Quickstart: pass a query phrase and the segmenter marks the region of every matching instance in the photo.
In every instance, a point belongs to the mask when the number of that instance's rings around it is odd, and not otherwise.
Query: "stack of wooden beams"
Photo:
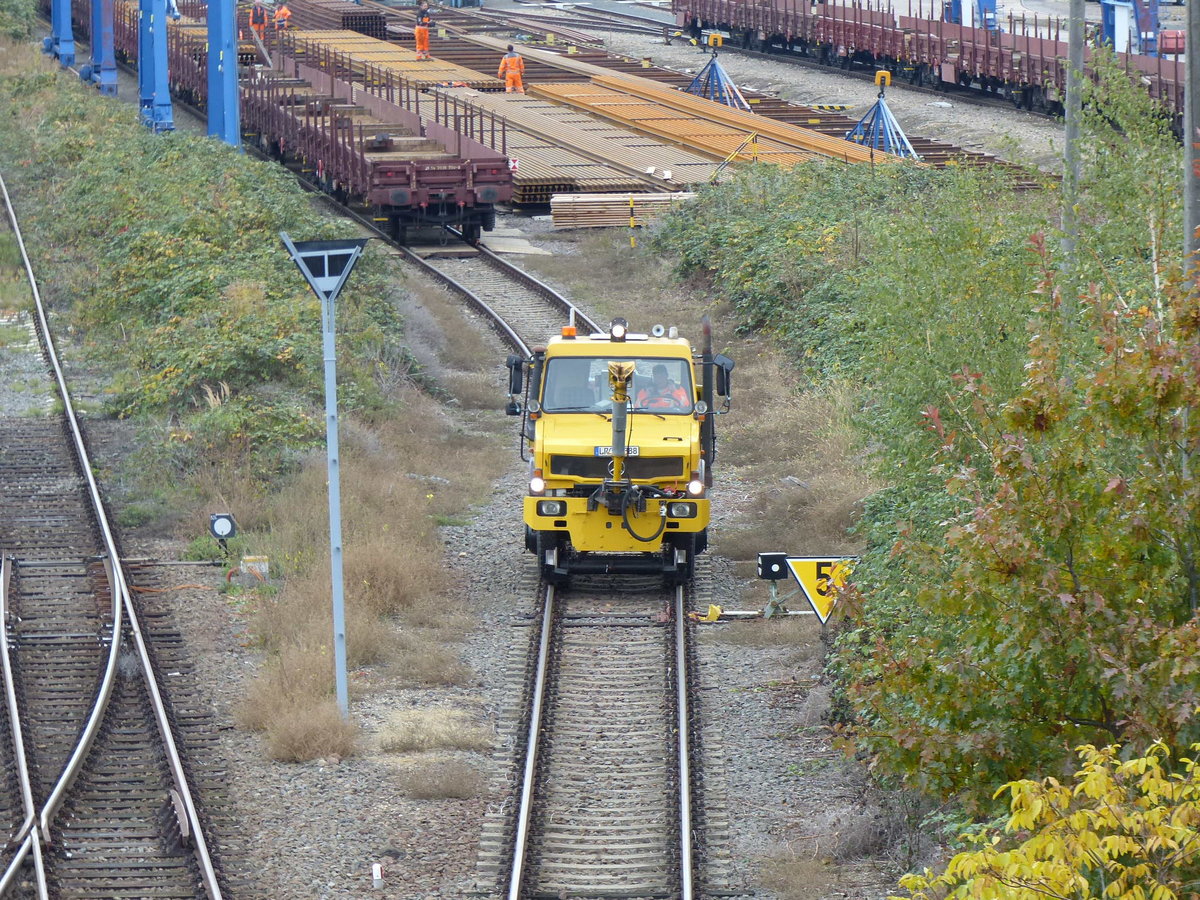
[[[691,192],[674,192],[670,193],[594,194],[556,194],[551,199],[552,225],[557,228],[610,227],[630,227],[632,217],[634,226],[644,226],[663,216],[681,203],[691,200],[696,195]]]

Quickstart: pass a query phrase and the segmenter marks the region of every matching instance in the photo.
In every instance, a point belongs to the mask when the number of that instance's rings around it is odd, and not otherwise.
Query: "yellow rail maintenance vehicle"
[[[526,548],[537,556],[543,578],[563,584],[574,574],[621,573],[661,574],[667,582],[678,583],[691,578],[697,554],[706,550],[716,445],[715,416],[729,411],[732,359],[713,352],[710,323],[703,318],[703,349],[697,354],[686,340],[656,324],[649,335],[630,333],[625,319],[614,319],[606,334],[576,335],[573,324],[528,356],[509,355],[509,414],[522,417],[522,458],[530,462],[529,492],[524,501]]]

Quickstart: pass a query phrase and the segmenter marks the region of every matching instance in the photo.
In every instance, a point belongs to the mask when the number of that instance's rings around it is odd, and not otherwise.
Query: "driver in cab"
[[[652,370],[652,382],[639,391],[636,400],[636,408],[647,409],[668,409],[683,410],[691,407],[687,393],[682,387],[670,380],[666,366],[662,364],[655,364]]]

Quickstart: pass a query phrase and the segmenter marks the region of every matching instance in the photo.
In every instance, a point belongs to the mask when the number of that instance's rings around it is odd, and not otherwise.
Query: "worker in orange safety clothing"
[[[289,27],[292,14],[286,3],[281,3],[276,10],[273,17],[275,28],[277,32],[285,30]]]
[[[257,35],[260,40],[264,40],[269,18],[268,11],[261,0],[255,0],[250,12],[249,19],[250,26]]]
[[[679,385],[670,380],[666,366],[662,364],[655,364],[652,370],[652,383],[638,391],[635,408],[648,409],[690,409],[692,405],[685,390]]]
[[[430,28],[432,27],[432,17],[427,0],[421,0],[417,12],[417,22],[414,29],[416,56],[417,60],[430,60],[429,45]]]
[[[498,71],[498,77],[505,77],[506,92],[513,92],[524,93],[523,82],[524,62],[522,57],[514,49],[513,45],[508,44],[506,54],[502,59]]]

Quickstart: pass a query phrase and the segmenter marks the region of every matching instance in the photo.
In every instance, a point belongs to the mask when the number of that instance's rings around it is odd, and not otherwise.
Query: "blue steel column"
[[[208,136],[219,138],[232,146],[240,146],[240,115],[237,79],[236,0],[209,0],[208,9],[207,92],[208,102]]]
[[[90,78],[98,87],[101,94],[116,96],[118,91],[115,63],[114,42],[114,0],[92,0],[91,31],[92,41]]]
[[[139,99],[142,123],[157,132],[173,130],[173,113],[169,90],[166,36],[166,3],[162,0],[140,0],[139,9],[138,75],[139,79]]]
[[[75,51],[71,18],[71,0],[51,0],[51,18],[52,22],[51,35],[44,43],[43,49],[56,57],[63,66],[73,66],[75,62]]]

